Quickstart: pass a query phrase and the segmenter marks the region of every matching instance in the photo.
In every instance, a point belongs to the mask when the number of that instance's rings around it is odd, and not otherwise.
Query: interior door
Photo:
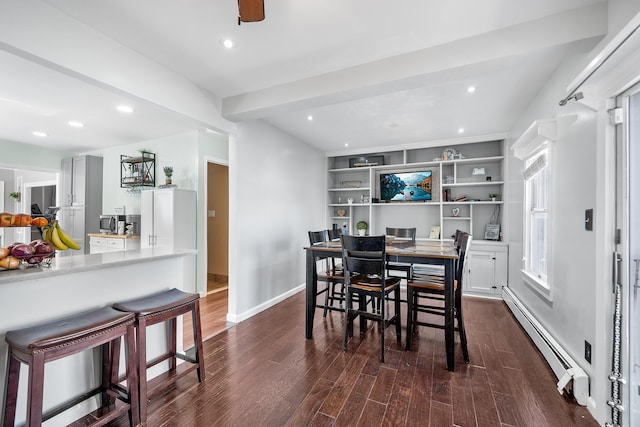
[[[623,411],[623,425],[629,425],[633,427],[640,427],[640,327],[640,284],[639,280],[640,268],[640,171],[638,167],[640,163],[640,83],[617,98],[617,106],[622,109],[624,121],[617,129],[617,190],[616,195],[617,227],[620,231],[620,243],[618,247],[621,263],[620,282],[622,286],[624,332],[622,341],[626,341],[622,354],[623,368],[622,376],[627,379],[627,386],[623,389],[622,400],[627,411]]]

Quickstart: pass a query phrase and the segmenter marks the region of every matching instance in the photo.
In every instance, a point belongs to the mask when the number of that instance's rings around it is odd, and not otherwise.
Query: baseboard
[[[241,322],[267,309],[288,298],[305,289],[306,288],[305,283],[296,287],[265,302],[242,313],[237,315],[233,315],[228,312],[226,320],[229,322],[236,323]]]

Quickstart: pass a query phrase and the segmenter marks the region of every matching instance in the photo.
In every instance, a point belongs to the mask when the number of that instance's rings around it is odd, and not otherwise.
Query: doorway
[[[207,162],[207,294],[220,292],[228,289],[228,240],[229,218],[229,192],[228,167],[217,163]]]

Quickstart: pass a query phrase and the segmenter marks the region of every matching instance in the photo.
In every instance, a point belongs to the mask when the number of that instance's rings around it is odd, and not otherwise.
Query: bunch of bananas
[[[58,221],[53,221],[52,223],[43,229],[43,240],[50,243],[54,245],[57,250],[65,250],[70,249],[79,250],[80,248],[79,244],[70,236],[59,226]]]

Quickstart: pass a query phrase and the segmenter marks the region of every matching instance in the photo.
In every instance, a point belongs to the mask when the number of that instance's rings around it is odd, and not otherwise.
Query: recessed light
[[[345,143],[344,146],[347,147],[349,146],[349,143]]]
[[[48,135],[47,133],[39,131],[35,131],[34,130],[33,135],[40,137],[47,137]]]
[[[313,117],[312,115],[308,115],[307,118],[308,121],[313,121]]]
[[[70,120],[68,123],[70,126],[79,128],[84,127],[84,124],[82,122]]]
[[[462,127],[458,129],[458,133],[460,134],[464,133],[464,127],[463,129]]]
[[[476,89],[475,86],[470,86],[467,88],[467,92],[470,93],[474,93]]]
[[[130,106],[126,105],[119,105],[118,107],[117,105],[117,110],[124,113],[131,113],[135,110]]]
[[[221,42],[222,46],[226,48],[227,49],[231,49],[234,45],[233,41],[230,39],[222,39]]]

